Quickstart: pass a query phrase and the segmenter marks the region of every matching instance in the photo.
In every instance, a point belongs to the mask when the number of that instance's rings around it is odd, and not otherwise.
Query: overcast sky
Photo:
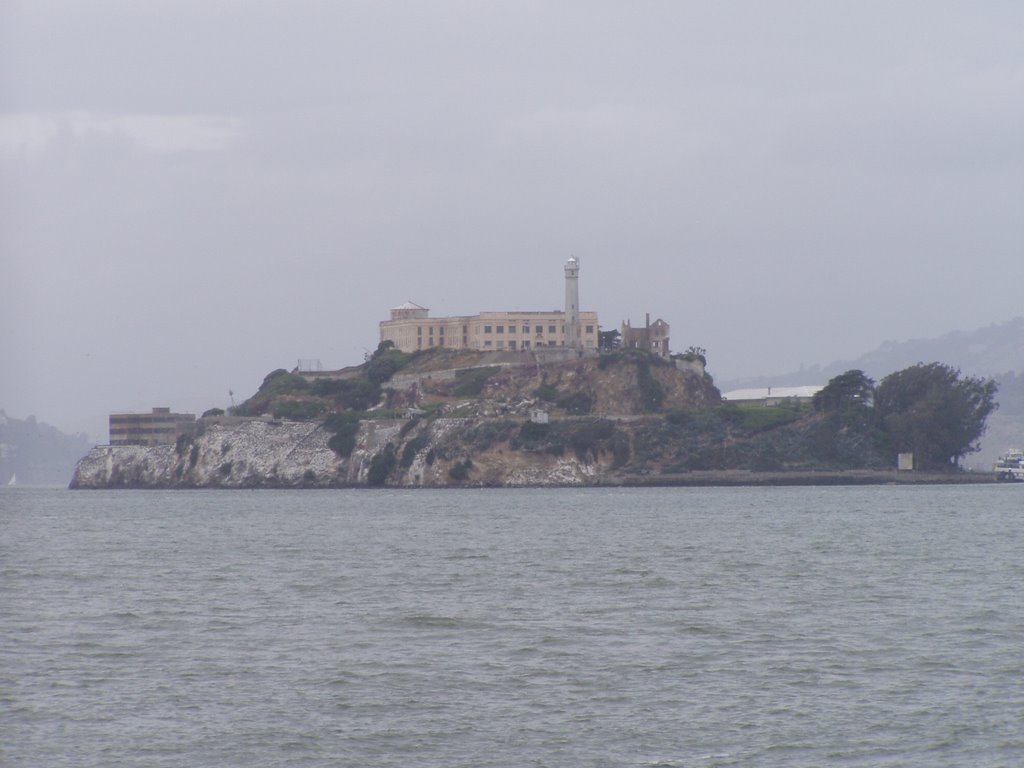
[[[671,323],[674,350],[703,345],[716,380],[776,373],[858,356],[883,342],[974,328],[1021,315],[1024,272],[1024,2],[944,2],[321,2],[0,0],[0,407],[105,441],[107,412],[163,405],[198,411],[252,395],[267,371],[313,357],[333,368],[362,361],[390,307],[412,299],[438,315],[561,307],[564,260],[581,258],[581,302],[608,330],[648,312]]]

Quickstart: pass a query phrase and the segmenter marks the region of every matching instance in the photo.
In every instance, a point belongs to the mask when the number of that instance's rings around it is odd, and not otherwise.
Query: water
[[[1014,766],[1024,764],[1024,619],[1021,488],[980,487],[441,491],[82,492],[21,490],[0,493],[0,764],[7,766],[687,766]]]

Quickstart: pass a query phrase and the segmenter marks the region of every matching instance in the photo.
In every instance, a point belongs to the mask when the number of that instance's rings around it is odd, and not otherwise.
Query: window
[[[516,348],[516,341],[512,340],[510,340],[508,344],[508,348],[511,350],[515,350]]]
[[[593,333],[594,331],[594,326],[592,325],[587,325],[585,328],[585,332],[589,334]]]
[[[549,325],[548,328],[548,334],[552,334],[556,333],[556,326],[554,325]]]
[[[439,333],[442,337],[444,334],[445,328],[443,326],[439,328]]]
[[[492,346],[492,342],[491,340],[487,340],[484,342],[484,346],[487,348],[493,347]]]
[[[496,328],[496,333],[499,334],[503,334],[504,332],[504,326],[502,325],[497,325]]]
[[[498,342],[497,340],[497,349],[504,349],[505,342],[503,340],[499,340]]]
[[[488,334],[492,332],[492,326],[490,325],[485,325],[484,328],[484,333]]]
[[[417,336],[422,336],[422,326],[417,326]]]
[[[531,333],[530,332],[530,326],[528,325],[523,325],[522,330],[523,335]]]
[[[530,349],[532,343],[528,340],[524,340],[526,341],[523,341],[523,348],[526,349]]]
[[[514,325],[509,325],[508,329],[510,334],[515,334],[516,332],[516,326]]]

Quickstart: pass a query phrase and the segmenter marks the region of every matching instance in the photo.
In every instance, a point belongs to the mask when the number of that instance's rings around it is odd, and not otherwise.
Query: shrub
[[[586,461],[589,455],[596,459],[600,455],[601,447],[601,442],[610,438],[614,432],[614,424],[607,420],[596,420],[575,425],[567,436],[570,444],[576,455],[581,461]]]
[[[406,468],[411,466],[417,453],[418,453],[429,444],[429,436],[425,434],[421,434],[406,444],[403,449],[401,460],[401,467]]]
[[[372,359],[366,364],[364,373],[366,380],[373,384],[379,385],[387,381],[399,370],[406,366],[410,361],[410,355],[391,348],[382,350],[378,348]]]
[[[273,414],[275,418],[282,418],[296,420],[306,420],[314,418],[320,415],[326,407],[321,402],[314,400],[286,400],[277,403],[274,408]]]
[[[763,406],[754,406],[752,407],[739,407],[739,413],[738,426],[755,433],[771,429],[793,421],[801,417],[801,412],[792,408]]]
[[[498,367],[490,366],[457,371],[455,379],[456,383],[452,394],[460,397],[470,397],[480,395],[488,379],[500,371]]]
[[[637,360],[638,390],[640,395],[641,407],[648,412],[654,412],[660,409],[664,399],[664,392],[659,382],[651,375],[649,362],[645,360]]]
[[[472,461],[468,458],[462,462],[458,462],[449,469],[449,477],[458,482],[462,482],[468,479],[470,470],[472,467]]]
[[[202,413],[202,418],[221,416],[225,415],[224,409],[214,407],[207,410]]]
[[[594,400],[593,396],[583,391],[579,391],[564,395],[557,400],[557,405],[568,413],[575,415],[585,415],[591,412],[593,406]]]
[[[547,402],[555,402],[557,399],[559,394],[557,388],[546,382],[535,389],[532,393],[534,397]]]
[[[692,418],[689,410],[685,408],[674,408],[667,412],[664,417],[667,422],[675,426],[685,426],[689,424]]]
[[[277,369],[266,376],[257,393],[243,403],[231,410],[234,415],[258,415],[266,411],[271,402],[281,395],[300,394],[309,391],[310,385],[302,376],[290,373],[283,369]]]
[[[380,401],[381,397],[381,386],[361,377],[350,379],[327,379],[317,380],[312,386],[312,393],[321,396],[332,397],[336,406],[352,410],[366,410]]]
[[[328,441],[328,447],[341,457],[347,458],[355,447],[359,428],[359,415],[351,412],[343,413],[334,413],[328,416],[324,423],[325,428],[334,433]]]
[[[551,433],[551,425],[527,421],[521,427],[519,433],[519,439],[524,442],[536,442],[544,439]]]
[[[177,437],[175,447],[175,451],[178,456],[184,456],[185,453],[189,446],[193,445],[193,440],[191,434],[182,434]]]
[[[383,486],[392,471],[396,463],[396,451],[393,444],[388,443],[381,452],[375,455],[371,460],[367,476],[367,484],[371,486]]]
[[[628,463],[631,454],[629,438],[625,433],[616,430],[612,435],[610,443],[613,455],[613,468],[619,468]]]

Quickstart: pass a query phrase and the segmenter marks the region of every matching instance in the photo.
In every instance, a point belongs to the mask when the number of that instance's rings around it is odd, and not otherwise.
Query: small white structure
[[[897,471],[911,471],[914,469],[913,454],[912,452],[905,452],[903,453],[899,453],[897,457]]]
[[[549,424],[549,414],[546,410],[540,409],[531,409],[529,413],[529,418],[531,422],[541,424]]]
[[[757,403],[767,406],[776,406],[787,400],[795,400],[799,402],[810,402],[816,393],[823,389],[825,385],[806,385],[793,387],[773,387],[741,389],[723,393],[722,399],[731,403]]]

